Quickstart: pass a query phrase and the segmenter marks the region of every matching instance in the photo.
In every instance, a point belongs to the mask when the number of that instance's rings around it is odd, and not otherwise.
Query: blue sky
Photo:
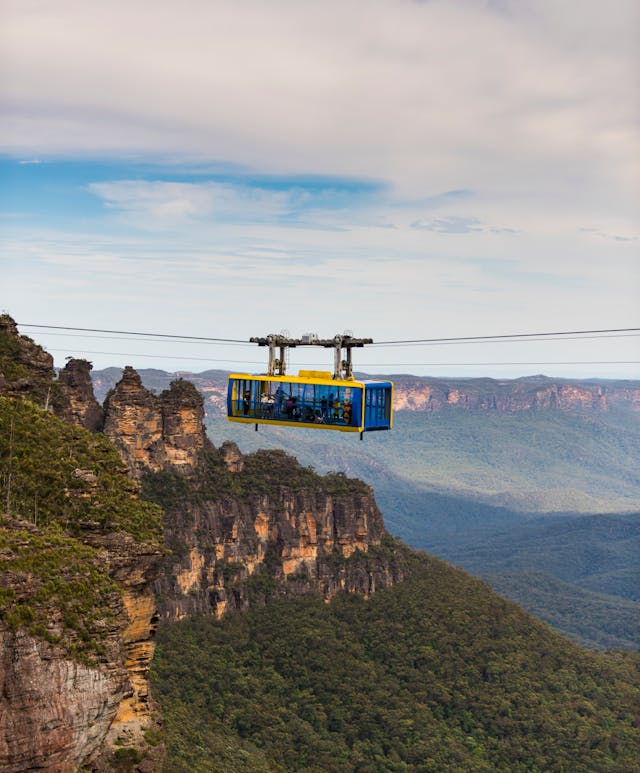
[[[382,340],[640,326],[638,10],[634,2],[524,2],[383,0],[306,3],[278,0],[159,2],[150,18],[146,2],[60,0],[55,6],[36,2],[4,2],[0,7],[3,72],[0,146],[1,306],[20,322],[246,339],[287,328],[294,336],[311,330],[328,337],[343,330]],[[640,378],[640,337],[561,342],[372,349],[358,354],[363,369],[439,375],[517,376],[535,374]],[[97,367],[123,364],[197,370],[214,367],[259,368],[262,352],[247,346],[212,346],[65,336],[25,329],[51,350],[58,361],[85,353]],[[291,365],[324,365],[321,351],[298,350]]]

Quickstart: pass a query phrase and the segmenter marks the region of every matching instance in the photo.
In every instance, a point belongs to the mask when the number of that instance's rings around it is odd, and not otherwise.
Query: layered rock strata
[[[80,767],[102,742],[111,724],[122,695],[128,689],[124,668],[115,666],[113,670],[88,666],[71,659],[42,639],[33,637],[24,631],[12,632],[0,624],[0,684],[3,696],[0,718],[0,769],[6,773],[20,773],[27,770],[40,770],[72,773]]]
[[[284,452],[264,451],[245,457],[230,443],[220,450],[206,453],[199,474],[208,479],[215,477],[220,491],[200,486],[197,479],[172,480],[159,473],[145,479],[145,488],[167,492],[177,483],[181,495],[162,500],[166,514],[165,537],[171,550],[156,586],[160,614],[169,619],[179,619],[195,613],[222,614],[269,598],[291,595],[319,594],[328,600],[341,590],[368,595],[401,579],[403,568],[389,559],[393,551],[376,550],[388,538],[371,489],[363,483],[338,476],[320,477],[302,467]],[[267,478],[266,492],[251,494],[251,480],[256,478],[257,468]],[[300,473],[305,477],[300,483],[296,479]]]
[[[67,398],[67,403],[60,412],[61,417],[90,431],[95,431],[100,428],[103,418],[102,408],[95,398],[91,378],[92,364],[85,359],[68,359],[64,369],[59,372],[58,382]]]
[[[551,409],[566,411],[605,411],[613,404],[628,403],[633,407],[640,404],[640,390],[626,390],[623,395],[618,389],[612,390],[602,386],[551,382],[539,384],[522,381],[499,382],[488,379],[470,381],[468,385],[451,384],[446,382],[427,383],[421,379],[410,380],[404,377],[395,384],[394,409],[436,413],[450,407],[469,410],[509,412]]]
[[[99,654],[91,658],[74,656],[71,652],[79,640],[53,598],[48,603],[46,633],[37,636],[26,627],[12,625],[0,614],[0,770],[11,773],[33,770],[70,773],[81,768],[107,772],[114,769],[114,750],[123,745],[145,751],[150,763],[158,769],[162,749],[147,749],[142,733],[156,721],[148,692],[148,672],[153,652],[153,637],[157,618],[151,588],[160,556],[157,546],[136,542],[125,534],[94,535],[83,541],[97,549],[92,560],[101,571],[106,570],[122,590],[102,599],[101,621],[93,633],[100,638]],[[6,596],[26,600],[42,598],[42,584],[48,578],[11,569],[12,554],[19,559],[22,552],[31,549],[31,536],[37,539],[46,534],[22,521],[5,520],[1,528],[22,536],[14,547],[1,553],[6,570],[0,581],[0,589]],[[76,586],[91,569],[61,567],[67,581]]]
[[[134,476],[140,477],[145,470],[157,471],[169,467],[179,468],[185,472],[191,471],[196,467],[199,453],[207,443],[203,425],[204,411],[202,398],[192,383],[182,380],[175,381],[158,397],[143,386],[139,375],[133,368],[126,366],[121,379],[107,396],[105,403],[104,434],[111,439]]]
[[[145,731],[156,725],[159,719],[157,706],[151,698],[149,687],[149,671],[155,648],[154,639],[159,618],[153,591],[153,583],[158,575],[161,553],[155,546],[123,539],[121,535],[109,535],[92,540],[95,546],[103,549],[109,568],[109,572],[123,590],[122,595],[124,627],[120,635],[122,651],[122,661],[126,676],[126,689],[121,693],[110,722],[90,763],[91,770],[107,773],[113,769],[113,752],[119,748],[143,749],[146,755],[148,771],[160,770],[163,753],[163,748],[150,749],[145,740]]]

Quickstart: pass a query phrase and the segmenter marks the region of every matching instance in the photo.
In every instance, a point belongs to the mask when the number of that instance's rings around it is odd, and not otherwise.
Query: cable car
[[[371,431],[390,430],[392,426],[393,383],[389,381],[357,380],[352,376],[351,347],[364,345],[350,336],[338,336],[327,341],[311,336],[295,339],[272,335],[265,339],[250,339],[261,344],[270,346],[269,372],[265,375],[235,373],[229,376],[227,398],[227,417],[229,421],[256,425],[266,424],[361,433]],[[336,366],[333,374],[328,371],[300,370],[298,376],[290,376],[285,374],[284,349],[300,345],[333,346],[336,350]],[[280,347],[280,359],[275,356],[275,347]],[[341,358],[343,347],[347,353],[346,359]]]

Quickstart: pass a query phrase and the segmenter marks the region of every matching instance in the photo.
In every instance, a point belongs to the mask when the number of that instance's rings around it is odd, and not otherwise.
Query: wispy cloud
[[[234,223],[286,223],[293,225],[338,229],[359,219],[375,199],[377,192],[375,188],[360,188],[351,180],[329,183],[325,188],[317,181],[291,182],[287,188],[281,179],[262,184],[240,180],[236,182],[187,182],[131,180],[121,180],[88,183],[87,190],[101,199],[107,208],[122,213],[141,227],[171,228],[180,223],[199,221]],[[365,213],[364,217],[377,227],[393,227],[389,223]]]
[[[597,228],[589,227],[582,227],[578,229],[579,232],[595,236],[602,239],[610,240],[616,242],[635,242],[640,240],[640,236],[627,234],[614,234],[605,232]]]
[[[474,217],[450,216],[439,218],[421,218],[411,223],[411,227],[415,229],[430,231],[442,234],[458,234],[481,233],[506,234],[514,234],[519,232],[516,228],[489,226]]]
[[[262,190],[252,187],[214,183],[185,183],[154,181],[124,180],[89,184],[88,189],[102,199],[107,207],[138,217],[148,218],[161,223],[207,218],[224,219],[230,218],[247,221],[271,219],[281,217],[300,209],[307,195],[302,190],[284,191]]]

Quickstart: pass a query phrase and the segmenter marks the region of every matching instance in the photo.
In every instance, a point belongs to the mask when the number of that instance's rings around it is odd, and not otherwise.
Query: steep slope
[[[147,751],[142,731],[155,723],[148,695],[148,669],[153,654],[154,606],[150,585],[160,556],[161,525],[159,509],[137,498],[137,490],[108,440],[59,419],[30,402],[0,396],[0,495],[5,513],[0,520],[0,717],[0,769],[15,772],[39,767],[67,772],[92,763],[96,769],[111,769],[116,740],[136,756]]]
[[[139,500],[138,489],[109,440],[83,428],[100,424],[101,412],[91,392],[90,363],[71,360],[56,383],[51,357],[31,340],[18,334],[14,321],[0,316],[0,672],[0,767],[3,771],[46,770],[62,773],[82,768],[109,772],[127,761],[158,769],[163,747],[149,743],[144,734],[153,734],[157,712],[149,696],[148,671],[153,652],[156,618],[151,586],[161,554],[161,511],[153,504]]]

